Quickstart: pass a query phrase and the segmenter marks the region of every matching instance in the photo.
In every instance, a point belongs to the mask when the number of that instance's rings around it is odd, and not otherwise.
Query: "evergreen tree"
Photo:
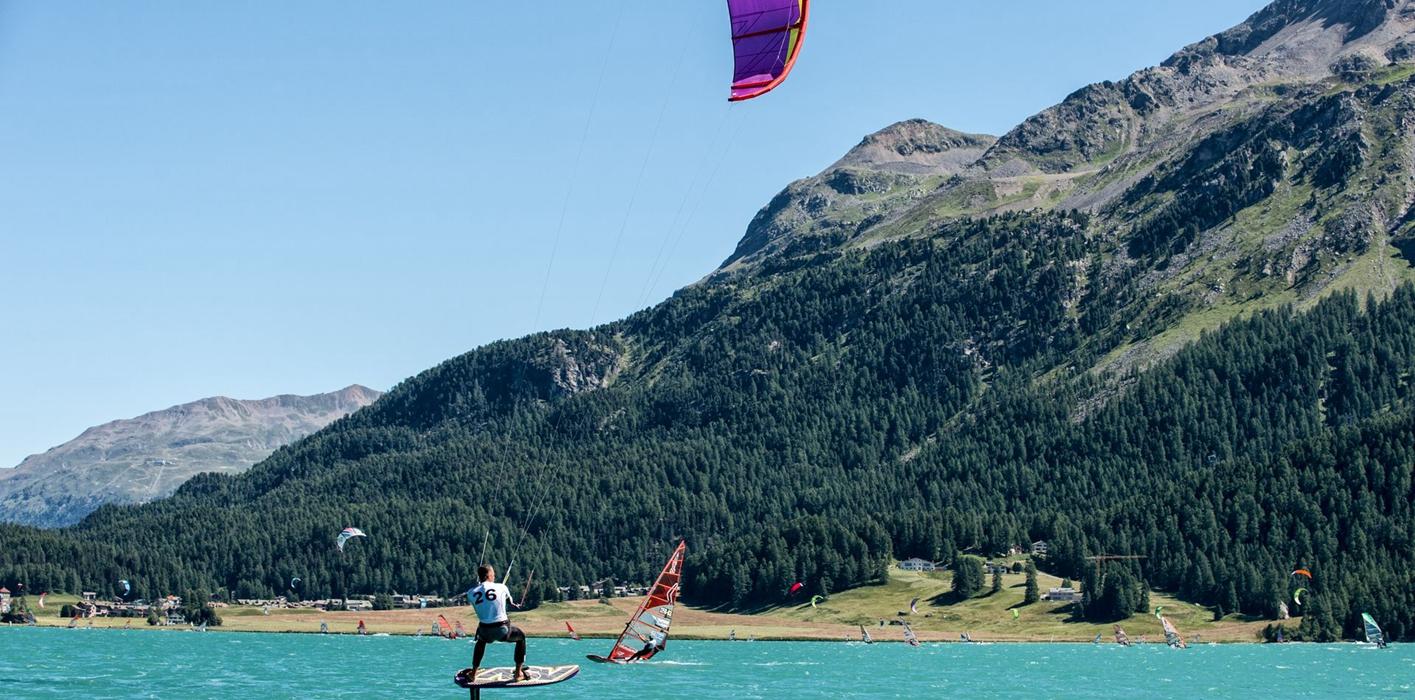
[[[959,558],[955,564],[952,585],[952,591],[955,598],[961,601],[972,597],[982,590],[984,583],[984,563],[981,558],[971,555],[966,555]]]

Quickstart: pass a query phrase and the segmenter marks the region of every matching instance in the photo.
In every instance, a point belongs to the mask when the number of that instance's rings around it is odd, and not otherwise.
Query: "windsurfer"
[[[504,585],[496,582],[494,568],[488,565],[478,566],[479,585],[468,591],[467,596],[479,619],[472,666],[470,670],[470,677],[475,678],[482,661],[487,644],[497,642],[515,643],[515,667],[512,680],[530,680],[525,668],[526,637],[523,631],[510,624],[506,609],[507,603],[519,607],[511,598],[509,589]]]
[[[629,662],[649,659],[660,651],[662,651],[665,646],[666,637],[662,631],[655,631],[647,640],[646,645],[627,660]]]

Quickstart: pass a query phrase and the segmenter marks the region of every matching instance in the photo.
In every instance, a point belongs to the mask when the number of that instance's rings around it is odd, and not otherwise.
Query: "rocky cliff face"
[[[0,470],[0,520],[45,526],[72,524],[104,503],[138,503],[168,495],[189,478],[201,472],[238,473],[279,449],[375,401],[382,393],[357,385],[335,392],[310,396],[285,395],[250,401],[214,397],[90,428],[69,442],[25,459],[17,468]]]

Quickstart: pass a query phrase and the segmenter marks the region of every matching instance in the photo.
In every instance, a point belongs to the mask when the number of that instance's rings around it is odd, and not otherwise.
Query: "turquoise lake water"
[[[1396,645],[1385,651],[1354,645],[1241,645],[1199,646],[1180,651],[1155,644],[1125,649],[1114,645],[927,645],[916,649],[900,644],[786,643],[674,641],[659,660],[629,668],[586,663],[579,677],[552,687],[485,691],[487,699],[627,698],[631,699],[1001,697],[1032,698],[1170,698],[1415,697],[1415,645]],[[331,636],[239,633],[0,628],[0,698],[466,698],[450,681],[456,670],[469,664],[471,645],[433,638]],[[582,663],[586,653],[604,653],[607,641],[531,640],[529,661],[534,664]],[[509,644],[488,651],[488,666],[510,663]]]

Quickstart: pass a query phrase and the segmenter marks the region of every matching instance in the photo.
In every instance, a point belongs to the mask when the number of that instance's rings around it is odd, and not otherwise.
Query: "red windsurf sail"
[[[577,633],[568,621],[564,624],[566,625],[568,633],[571,639],[576,641],[580,641],[581,639],[580,635]]]
[[[455,639],[456,635],[451,624],[443,615],[439,615],[436,622],[436,630],[438,635],[447,639]]]
[[[665,649],[674,610],[680,589],[680,582],[687,542],[682,542],[677,546],[650,590],[648,595],[628,622],[625,629],[616,642],[608,657],[589,657],[593,660],[604,660],[621,663],[646,660]]]

